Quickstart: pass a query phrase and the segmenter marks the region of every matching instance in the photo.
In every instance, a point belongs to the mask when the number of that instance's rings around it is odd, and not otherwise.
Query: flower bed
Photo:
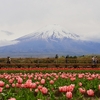
[[[0,69],[0,100],[99,100],[100,96],[100,69],[92,69],[88,68],[82,69],[84,68],[78,69],[80,68],[76,69],[70,68],[72,69],[64,68],[33,68],[35,69],[29,68],[24,69],[14,68],[6,68],[8,69],[2,68],[4,69]]]

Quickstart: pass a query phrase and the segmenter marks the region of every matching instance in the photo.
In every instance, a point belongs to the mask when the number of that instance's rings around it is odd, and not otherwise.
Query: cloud
[[[15,34],[13,33],[8,31],[2,30],[0,31],[9,36],[10,35]]]
[[[100,6],[100,0],[0,0],[0,28],[2,31],[0,34],[3,32],[5,36],[4,37],[5,39],[8,35],[10,39],[16,38],[21,36],[35,31],[46,25],[48,25],[57,24],[65,27],[69,30],[79,35],[89,36],[90,37],[95,34],[100,33],[100,10],[99,12]],[[11,32],[14,32],[14,35],[13,33]],[[13,34],[13,36],[11,35]],[[8,30],[10,31],[7,31]],[[100,34],[99,35],[100,37]]]
[[[11,45],[18,43],[20,41],[12,41],[4,40],[0,40],[0,47],[4,46]]]

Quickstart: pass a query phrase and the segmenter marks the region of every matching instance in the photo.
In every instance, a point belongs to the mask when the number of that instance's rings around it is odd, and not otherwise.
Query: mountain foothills
[[[2,57],[6,56],[21,57],[44,57],[55,56],[55,54],[66,56],[67,55],[77,55],[94,54],[100,54],[100,43],[93,42],[91,41],[87,41],[83,39],[78,35],[70,32],[58,25],[49,25],[35,32],[24,36],[12,41],[12,42],[17,41],[17,42],[13,43],[15,44],[0,47],[0,54]]]

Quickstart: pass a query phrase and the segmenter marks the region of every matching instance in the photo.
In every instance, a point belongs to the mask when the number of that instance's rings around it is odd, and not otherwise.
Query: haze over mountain
[[[55,56],[55,54],[67,56],[65,55],[77,55],[94,54],[98,54],[100,53],[99,48],[100,50],[100,43],[93,42],[91,41],[87,41],[83,39],[83,38],[76,34],[72,33],[69,31],[58,25],[49,25],[33,33],[31,33],[29,34],[14,40],[13,42],[16,41],[15,44],[13,44],[6,46],[0,47],[0,52],[1,56],[5,56],[10,55],[16,57],[34,57],[51,56]]]

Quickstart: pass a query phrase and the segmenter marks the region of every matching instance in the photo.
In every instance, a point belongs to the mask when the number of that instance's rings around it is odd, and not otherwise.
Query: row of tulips
[[[54,72],[50,73],[36,72],[34,73],[4,73],[0,74],[0,100],[88,100],[99,100],[100,96],[100,74],[98,73],[79,73],[61,72],[56,73]]]

